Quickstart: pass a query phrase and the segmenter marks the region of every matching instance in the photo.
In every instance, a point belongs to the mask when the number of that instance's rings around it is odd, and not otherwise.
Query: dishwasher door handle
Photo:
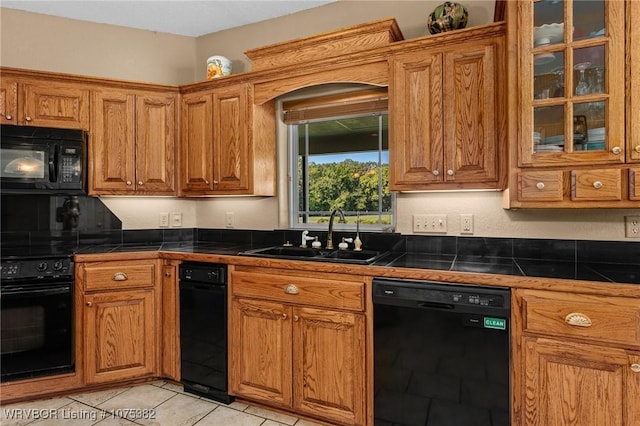
[[[450,310],[452,310],[456,307],[452,304],[450,304],[439,302],[419,302],[418,305],[420,308],[431,309]]]

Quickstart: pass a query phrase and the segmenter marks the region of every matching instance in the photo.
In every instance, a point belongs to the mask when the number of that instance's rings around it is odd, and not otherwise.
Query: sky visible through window
[[[317,164],[338,163],[348,159],[360,162],[378,162],[378,152],[364,152],[362,153],[337,154],[315,155],[309,156],[309,161]],[[387,151],[382,151],[382,164],[388,164],[389,160]]]

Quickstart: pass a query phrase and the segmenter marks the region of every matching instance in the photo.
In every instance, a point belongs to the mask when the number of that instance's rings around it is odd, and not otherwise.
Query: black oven
[[[86,167],[87,159],[86,145],[87,135],[83,130],[47,128],[28,126],[22,126],[2,125],[0,132],[0,181],[2,193],[40,193],[78,195],[86,193]]]
[[[3,260],[1,265],[0,322],[1,382],[70,372],[74,371],[73,264],[70,257],[23,259]]]

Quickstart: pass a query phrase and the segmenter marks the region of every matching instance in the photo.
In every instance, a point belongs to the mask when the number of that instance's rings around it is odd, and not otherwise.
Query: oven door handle
[[[9,298],[17,296],[23,297],[34,297],[51,296],[65,294],[70,293],[71,289],[69,285],[61,287],[45,288],[34,289],[27,286],[15,286],[3,288],[0,294],[0,298],[5,300]]]

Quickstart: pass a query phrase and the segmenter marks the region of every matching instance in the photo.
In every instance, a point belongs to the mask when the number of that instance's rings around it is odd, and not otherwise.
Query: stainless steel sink
[[[265,248],[248,250],[238,254],[247,256],[277,258],[299,260],[310,260],[330,262],[335,262],[359,264],[371,264],[387,253],[369,250],[358,251],[348,250],[330,250],[309,248],[285,246],[273,246]]]

